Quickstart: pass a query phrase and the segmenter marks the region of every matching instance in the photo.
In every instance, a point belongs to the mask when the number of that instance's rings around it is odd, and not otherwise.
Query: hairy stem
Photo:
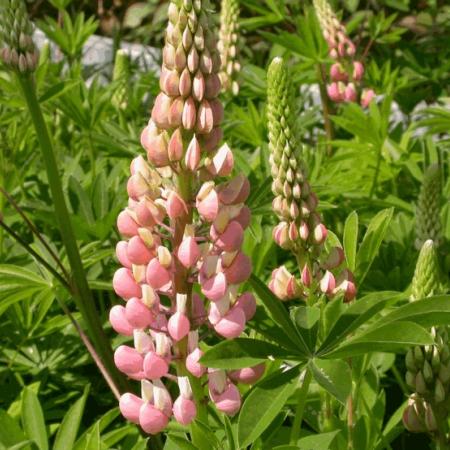
[[[18,77],[38,139],[52,195],[56,218],[63,243],[66,250],[72,273],[72,277],[69,281],[75,302],[86,324],[89,335],[104,365],[115,385],[115,390],[119,391],[119,387],[123,388],[127,385],[125,379],[117,370],[113,361],[111,346],[103,330],[99,315],[96,310],[93,296],[89,287],[79,251],[77,245],[65,199],[56,161],[54,150],[42,112],[36,94],[34,81],[31,75],[25,74]]]
[[[302,385],[298,393],[296,410],[294,420],[291,431],[290,442],[291,445],[295,445],[300,437],[301,427],[305,407],[308,394],[309,388],[312,378],[312,373],[307,367],[306,369]]]

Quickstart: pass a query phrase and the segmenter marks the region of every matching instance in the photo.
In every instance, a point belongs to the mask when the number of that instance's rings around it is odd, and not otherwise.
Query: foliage
[[[431,442],[425,435],[413,435],[402,427],[402,415],[409,392],[404,380],[404,355],[409,347],[433,345],[430,327],[450,325],[450,304],[448,294],[408,303],[417,256],[415,228],[416,204],[428,167],[439,164],[442,173],[441,200],[433,201],[433,221],[440,220],[437,259],[446,278],[448,291],[450,220],[449,144],[450,48],[441,44],[450,36],[450,7],[443,2],[418,3],[405,0],[378,0],[368,3],[351,0],[330,2],[345,25],[365,66],[365,81],[378,95],[366,110],[356,103],[331,104],[329,119],[333,134],[327,133],[317,85],[324,82],[317,68],[332,62],[311,4],[292,0],[241,0],[239,28],[246,41],[240,51],[239,96],[225,95],[224,139],[234,151],[236,172],[244,172],[250,179],[252,220],[242,249],[252,257],[253,273],[246,287],[257,296],[257,312],[248,325],[247,336],[219,343],[212,335],[206,339],[204,365],[234,370],[266,362],[265,376],[253,386],[241,388],[243,407],[232,419],[208,407],[209,422],[196,421],[189,429],[172,422],[164,436],[141,436],[137,427],[121,418],[113,395],[79,337],[71,317],[86,331],[89,327],[65,281],[72,281],[70,260],[57,225],[49,182],[33,125],[18,79],[1,65],[0,69],[0,185],[19,207],[0,194],[0,251],[0,448],[78,449],[103,448],[226,449],[393,449],[424,448]],[[107,319],[110,307],[118,302],[110,282],[117,265],[113,250],[119,238],[114,222],[125,202],[129,160],[140,152],[139,135],[146,124],[158,86],[158,74],[131,61],[126,79],[112,80],[113,66],[86,68],[81,63],[83,45],[94,32],[161,47],[167,4],[151,0],[94,10],[90,2],[50,1],[28,10],[52,43],[58,46],[57,59],[50,57],[49,47],[42,49],[35,76],[38,100],[50,135],[77,245],[98,316],[114,348],[125,341],[111,332]],[[313,191],[317,193],[322,219],[329,230],[328,241],[343,248],[347,267],[354,273],[359,295],[353,303],[321,297],[316,303],[280,302],[267,286],[273,268],[283,265],[295,273],[297,262],[272,241],[272,229],[278,221],[273,213],[267,125],[266,69],[275,55],[288,60],[296,93],[295,103],[296,131],[304,146],[302,155]],[[292,437],[293,424],[297,422],[299,435]],[[21,212],[29,219],[39,236],[31,229]],[[121,101],[113,101],[120,89]]]

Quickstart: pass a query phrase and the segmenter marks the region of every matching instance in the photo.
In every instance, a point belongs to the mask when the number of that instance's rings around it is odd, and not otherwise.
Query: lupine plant
[[[96,2],[3,0],[0,4],[0,371],[0,449],[79,450],[95,448],[177,450],[369,450],[450,449],[449,251],[450,219],[448,77],[450,53],[442,44],[450,32],[447,5],[373,1],[369,4],[316,0],[310,2],[237,0],[195,0]]]

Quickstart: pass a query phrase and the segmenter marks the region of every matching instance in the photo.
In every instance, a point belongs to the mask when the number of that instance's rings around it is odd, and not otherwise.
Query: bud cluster
[[[437,430],[437,423],[436,419],[447,418],[450,395],[450,356],[448,327],[432,327],[431,332],[435,344],[423,347],[417,346],[408,350],[405,358],[406,372],[406,383],[413,392],[408,401],[408,405],[403,413],[403,423],[410,432],[428,432],[432,433]],[[411,301],[422,299],[445,291],[442,282],[442,277],[433,241],[429,240],[424,243],[419,255],[412,283]]]
[[[317,210],[318,200],[308,183],[300,155],[301,147],[296,139],[293,101],[295,97],[287,68],[281,58],[275,58],[268,69],[268,121],[271,174],[273,178],[272,189],[274,195],[273,208],[280,221],[273,231],[273,238],[280,247],[291,250],[297,257],[301,265],[301,276],[299,280],[283,266],[273,271],[270,288],[282,301],[307,296],[318,289],[329,297],[342,293],[348,302],[356,296],[356,289],[351,272],[344,267],[344,253],[341,247],[335,247],[326,253],[324,246],[327,235],[327,230]]]
[[[410,301],[414,301],[438,294],[444,292],[444,286],[443,275],[439,265],[437,252],[434,244],[432,240],[427,240],[424,243],[420,251],[416,265],[411,287]]]
[[[30,72],[34,71],[37,65],[39,54],[32,39],[33,26],[28,16],[23,0],[2,0],[0,7],[0,59],[9,67],[22,73]]]
[[[239,30],[238,26],[239,10],[239,0],[222,0],[221,5],[220,28],[218,47],[221,59],[221,66],[220,77],[223,89],[231,92],[236,96],[239,92],[239,85],[236,78],[240,71],[241,66],[238,60],[238,46]]]
[[[355,59],[356,48],[355,45],[348,36],[344,26],[338,19],[327,0],[314,0],[313,2],[316,14],[325,39],[329,48],[329,55],[334,61],[330,68],[329,74],[331,82],[327,87],[328,95],[333,102],[357,102],[359,97],[359,101],[362,107],[367,107],[375,96],[373,89],[363,89],[359,96],[360,86],[364,73],[364,67],[362,62]]]
[[[142,382],[142,397],[125,394],[120,401],[121,411],[126,418],[140,425],[147,433],[157,433],[165,427],[172,415],[184,426],[196,417],[196,406],[187,374],[192,377],[208,377],[209,397],[220,411],[232,415],[239,409],[241,401],[235,382],[253,382],[263,374],[264,366],[231,372],[207,370],[200,362],[199,330],[206,334],[210,330],[227,339],[238,337],[254,314],[256,307],[255,299],[250,292],[240,293],[240,284],[247,280],[251,272],[251,261],[241,250],[244,233],[250,222],[250,210],[244,203],[249,194],[250,184],[242,174],[225,180],[233,170],[233,154],[227,146],[218,147],[221,136],[222,105],[217,98],[221,87],[219,78],[220,62],[209,18],[209,3],[205,0],[176,0],[169,3],[169,16],[160,82],[162,92],[156,98],[149,124],[142,132],[141,141],[147,153],[148,163],[141,155],[133,160],[127,187],[129,198],[128,207],[119,214],[117,222],[119,232],[125,239],[117,244],[116,254],[123,267],[114,274],[113,285],[116,292],[127,304],[113,306],[109,320],[117,332],[134,338],[134,346],[121,345],[115,352],[115,361],[118,368],[129,377]],[[180,396],[173,402],[161,379],[177,380]],[[178,376],[172,373],[176,368]]]
[[[422,185],[420,191],[416,208],[416,247],[420,248],[426,239],[432,239],[438,246],[442,238],[441,231],[441,223],[440,214],[442,195],[442,176],[439,164],[432,164],[424,172]]]
[[[448,397],[450,382],[450,352],[448,344],[448,333],[445,327],[436,328],[432,327],[431,332],[435,339],[435,344],[423,347],[417,346],[408,350],[405,360],[407,369],[406,376],[406,383],[414,392],[420,395],[427,401],[432,401],[437,404],[445,401]]]

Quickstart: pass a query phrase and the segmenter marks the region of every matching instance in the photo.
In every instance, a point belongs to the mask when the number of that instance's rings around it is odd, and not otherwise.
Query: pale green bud
[[[439,164],[433,164],[426,169],[423,176],[423,180],[416,207],[416,244],[417,248],[421,247],[425,241],[430,239],[439,244],[441,239],[441,226],[440,213],[442,194],[442,176]]]

